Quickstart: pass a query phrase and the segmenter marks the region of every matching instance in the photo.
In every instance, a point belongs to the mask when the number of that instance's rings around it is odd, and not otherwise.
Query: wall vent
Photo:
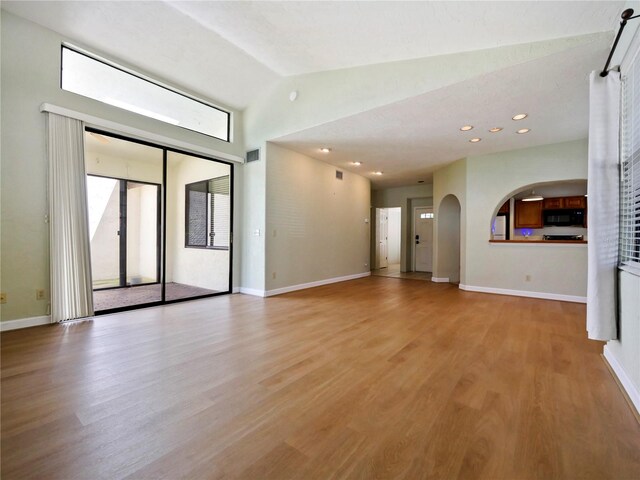
[[[343,172],[338,170],[336,170],[336,179],[341,180],[343,179]]]
[[[247,152],[246,157],[246,161],[247,163],[257,161],[260,159],[260,149],[256,149],[251,151]]]

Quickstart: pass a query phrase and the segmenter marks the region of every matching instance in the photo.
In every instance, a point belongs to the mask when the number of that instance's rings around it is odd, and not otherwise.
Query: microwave
[[[583,226],[585,217],[584,213],[584,209],[565,209],[561,210],[543,210],[543,222],[545,226]]]

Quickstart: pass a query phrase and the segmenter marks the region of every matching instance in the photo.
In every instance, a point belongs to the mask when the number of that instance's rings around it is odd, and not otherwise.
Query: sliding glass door
[[[151,305],[230,292],[231,283],[232,189],[232,165],[119,137],[103,132],[88,130],[86,136],[87,201],[88,205],[94,299],[96,313],[117,311],[143,305]]]

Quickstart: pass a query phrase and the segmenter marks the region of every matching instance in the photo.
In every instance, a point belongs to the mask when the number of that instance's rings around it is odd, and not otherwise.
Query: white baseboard
[[[318,281],[295,285],[280,288],[266,291],[264,296],[268,297],[290,292],[300,290],[316,287],[329,284],[352,280],[365,277],[370,276],[371,272],[367,272],[344,276],[331,278]]]
[[[252,289],[243,287],[239,287],[239,293],[256,296],[263,297],[267,296],[266,295],[264,290]]]
[[[610,351],[607,345],[604,345],[603,356],[614,372],[629,398],[635,407],[636,411],[640,414],[640,393],[615,357]]]
[[[25,328],[30,327],[42,325],[51,323],[51,318],[47,315],[43,316],[39,316],[6,321],[0,322],[0,331],[6,331]]]
[[[431,280],[432,282],[441,283],[449,283],[449,278],[447,277],[432,277]]]
[[[466,291],[505,295],[553,300],[577,303],[586,303],[586,297],[542,292],[525,291],[487,287],[475,286],[460,284],[459,288]]]

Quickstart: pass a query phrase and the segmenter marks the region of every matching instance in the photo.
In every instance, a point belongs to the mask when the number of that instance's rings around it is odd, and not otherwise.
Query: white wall
[[[266,289],[270,290],[369,272],[369,245],[370,181],[364,177],[345,171],[342,181],[335,178],[336,167],[270,143],[266,147],[267,155],[266,234]]]
[[[401,208],[389,208],[388,211],[388,263],[391,264],[399,264],[401,259]]]
[[[47,186],[46,173],[47,169],[45,143],[45,119],[39,108],[44,101],[156,134],[227,153],[244,156],[242,124],[242,113],[233,111],[234,127],[234,142],[227,143],[104,104],[60,89],[60,45],[64,40],[95,51],[90,45],[85,45],[2,10],[1,43],[1,101],[2,109],[1,222],[2,261],[1,288],[8,296],[8,302],[2,308],[2,321],[45,315],[47,310],[47,301],[35,301],[35,290],[41,288],[48,291],[49,281],[48,226],[44,221],[48,208],[46,196]],[[241,209],[241,200],[236,199],[236,207]],[[139,71],[135,65],[122,64]]]

